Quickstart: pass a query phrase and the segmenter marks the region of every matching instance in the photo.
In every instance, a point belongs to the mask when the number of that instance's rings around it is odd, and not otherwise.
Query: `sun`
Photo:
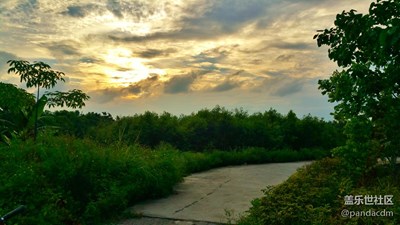
[[[131,56],[133,55],[130,50],[123,48],[119,47],[117,48],[109,49],[104,56],[104,60],[107,64],[107,68],[104,68],[104,72],[108,77],[109,81],[107,82],[116,86],[129,86],[130,84],[138,82],[156,74],[159,75],[164,75],[165,71],[161,69],[153,68],[147,65],[148,60]]]

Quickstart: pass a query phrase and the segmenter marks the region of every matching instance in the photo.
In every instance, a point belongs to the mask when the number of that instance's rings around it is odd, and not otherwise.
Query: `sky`
[[[332,27],[337,13],[354,9],[362,13],[368,12],[369,0],[174,0],[5,0],[0,0],[0,81],[14,84],[26,88],[17,75],[7,73],[7,60],[18,59],[47,62],[52,68],[66,73],[65,83],[60,83],[52,90],[66,91],[72,89],[80,89],[91,97],[82,112],[108,112],[115,116],[124,116],[151,111],[159,113],[166,111],[177,115],[187,114],[218,105],[229,109],[242,108],[250,113],[261,112],[272,108],[285,115],[291,109],[300,117],[309,114],[330,120],[334,105],[318,90],[318,80],[328,78],[337,67],[335,63],[329,60],[326,47],[318,48],[314,36],[318,30]]]

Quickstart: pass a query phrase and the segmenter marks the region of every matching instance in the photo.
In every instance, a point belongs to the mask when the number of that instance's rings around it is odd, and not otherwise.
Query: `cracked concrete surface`
[[[162,218],[169,219],[177,219],[173,222],[167,224],[182,224],[202,224],[199,222],[187,222],[190,221],[201,221],[215,223],[226,223],[230,220],[235,219],[249,209],[251,200],[258,197],[262,196],[262,190],[268,185],[275,185],[284,181],[300,167],[311,162],[294,162],[292,163],[276,163],[257,165],[249,165],[219,168],[204,172],[194,174],[186,177],[182,183],[178,184],[175,188],[176,194],[167,197],[167,198],[149,201],[135,205],[132,209],[135,213],[139,213],[146,217]],[[137,218],[135,223],[127,221],[121,224],[127,225],[130,224],[158,224],[156,223],[141,223]]]

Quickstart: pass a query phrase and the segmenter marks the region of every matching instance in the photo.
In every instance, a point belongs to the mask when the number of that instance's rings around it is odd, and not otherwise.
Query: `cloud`
[[[284,40],[279,40],[281,41],[277,41],[274,43],[268,44],[268,47],[270,47],[282,49],[299,50],[315,49],[315,45],[312,44],[307,42],[291,42],[293,43],[282,41]]]
[[[104,103],[111,102],[115,100],[126,98],[133,98],[146,97],[159,94],[159,93],[162,88],[162,84],[159,80],[159,76],[156,75],[132,84],[126,87],[114,87],[101,89],[90,92],[89,94],[95,102],[100,103]]]
[[[15,54],[3,51],[0,51],[0,70],[3,70],[8,65],[7,62],[9,60],[15,60],[19,58],[15,55]]]
[[[223,92],[233,90],[233,89],[241,87],[243,84],[244,80],[253,79],[254,79],[254,76],[242,70],[238,70],[240,71],[236,71],[231,74],[223,76],[222,79],[218,79],[214,82],[218,83],[208,91],[215,92]],[[247,76],[251,75],[250,76],[250,77]]]
[[[278,55],[280,56],[276,57],[276,61],[291,61],[295,56],[291,54],[281,54],[283,55]]]
[[[191,91],[191,88],[195,81],[199,79],[204,75],[210,72],[211,71],[204,70],[201,70],[197,71],[193,71],[187,74],[181,75],[176,75],[174,76],[164,83],[164,93],[170,94],[187,93]]]
[[[103,60],[101,60],[95,57],[83,57],[79,59],[79,62],[92,64],[97,63],[103,62]]]
[[[191,86],[194,82],[197,76],[192,74],[187,74],[189,75],[182,75],[173,77],[168,81],[164,84],[164,92],[169,94],[186,93],[190,91],[190,88]]]
[[[202,51],[200,54],[194,56],[196,62],[205,62],[216,63],[223,59],[224,58],[229,55],[229,53],[239,46],[240,45],[236,44],[234,45],[229,45],[231,46],[225,45],[224,45]]]
[[[294,94],[301,91],[302,90],[304,85],[304,81],[300,79],[295,79],[283,83],[280,87],[273,91],[272,94],[273,95],[277,96],[282,97]]]
[[[301,91],[305,85],[309,80],[310,79],[300,78],[291,77],[283,74],[287,73],[284,70],[283,72],[277,71],[279,72],[275,72],[274,77],[264,78],[260,85],[253,90],[258,91],[266,91],[271,95],[273,96],[284,97],[295,94]]]
[[[250,0],[246,1],[238,0],[222,0],[214,3],[216,4],[200,18],[189,19],[184,22],[186,22],[196,29],[204,31],[208,29],[209,30],[214,28],[214,31],[218,31],[224,33],[229,33],[236,32],[238,28],[247,23],[254,21],[263,16],[264,16],[267,8],[271,3],[270,1]]]
[[[102,11],[101,6],[97,5],[93,3],[93,4],[72,5],[69,6],[68,5],[66,10],[61,12],[62,15],[64,15],[77,18],[82,18],[87,16],[91,13],[100,14],[102,14]]]
[[[152,16],[162,9],[166,6],[165,2],[147,1],[117,0],[107,0],[106,5],[107,10],[113,14],[116,18],[123,19],[129,17],[136,21],[140,21]]]
[[[156,1],[138,0],[99,0],[95,1],[71,0],[65,1],[43,0],[0,0],[0,19],[2,27],[0,33],[0,57],[24,56],[27,60],[52,61],[51,65],[71,76],[70,83],[83,90],[92,90],[94,96],[92,101],[109,102],[140,98],[143,103],[154,96],[172,99],[184,96],[193,96],[200,102],[206,100],[200,96],[212,96],[213,101],[220,101],[220,96],[228,96],[225,101],[235,102],[236,98],[232,100],[232,93],[240,93],[240,97],[251,95],[262,96],[254,99],[261,101],[266,96],[279,100],[281,96],[289,98],[301,96],[308,86],[304,86],[310,78],[330,74],[336,65],[330,62],[325,49],[318,49],[312,37],[316,29],[332,26],[335,15],[345,8],[359,9],[359,6],[369,4],[359,1],[298,0],[218,0],[190,0],[180,1],[160,0]],[[132,83],[152,73],[163,74]],[[235,77],[235,71],[245,70]],[[126,51],[130,54],[118,54]],[[0,69],[6,65],[0,63]],[[133,76],[139,79],[127,79]]]
[[[168,56],[172,53],[174,53],[178,50],[171,48],[169,48],[164,50],[158,49],[147,49],[143,51],[137,53],[137,57],[138,56],[142,58],[155,58],[161,56]]]
[[[107,3],[107,9],[115,15],[113,16],[115,16],[119,18],[123,18],[122,10],[123,8],[120,2],[121,1],[113,0],[108,0]]]
[[[221,92],[228,91],[241,86],[242,85],[238,82],[235,82],[231,80],[227,80],[227,81],[222,82],[224,83],[219,84],[213,88],[212,89],[211,91],[216,92]]]
[[[209,40],[218,36],[219,36],[219,32],[212,30],[203,30],[192,28],[185,28],[179,30],[169,31],[165,31],[156,32],[146,35],[133,35],[129,32],[124,32],[112,31],[105,34],[110,40],[118,42],[129,43],[137,43],[146,42],[144,43],[162,40]]]
[[[145,35],[141,35],[128,31],[114,31],[103,34],[111,40],[126,43],[134,43],[147,42],[161,40],[210,40],[227,35],[233,34],[240,31],[241,28],[256,21],[261,17],[266,16],[265,11],[271,3],[269,1],[257,0],[244,1],[238,0],[223,0],[219,1],[197,1],[189,2],[185,5],[181,6],[179,10],[171,9],[164,4],[165,11],[171,17],[176,19],[171,22],[170,26],[176,29],[164,29],[149,33]],[[149,17],[149,12],[156,10],[155,6],[152,6],[152,11],[149,6],[141,6],[139,12],[147,13],[147,15],[137,15],[137,17]]]
[[[122,95],[123,95],[123,90],[119,88],[106,88],[104,89],[98,90],[90,92],[88,94],[94,102],[101,103],[105,103],[113,101],[116,98]]]
[[[80,6],[68,6],[66,11],[61,14],[72,16],[70,17],[81,17],[79,18],[86,16],[86,12],[87,13],[84,7]]]
[[[0,77],[2,77],[6,76],[9,65],[7,63],[8,60],[17,60],[21,59],[17,56],[15,54],[3,51],[0,50]]]
[[[81,54],[79,48],[80,48],[80,44],[74,41],[68,40],[65,41],[54,42],[50,42],[42,44],[41,45],[41,46],[48,49],[52,55],[56,58],[62,59],[66,57],[71,57],[80,56]]]

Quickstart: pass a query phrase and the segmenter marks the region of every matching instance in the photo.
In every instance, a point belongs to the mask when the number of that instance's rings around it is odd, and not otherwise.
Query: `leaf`
[[[39,118],[42,114],[46,105],[48,100],[46,96],[47,95],[43,95],[38,101],[35,105],[29,117],[27,127],[32,127],[35,123],[36,118]],[[36,115],[37,112],[37,117]]]

